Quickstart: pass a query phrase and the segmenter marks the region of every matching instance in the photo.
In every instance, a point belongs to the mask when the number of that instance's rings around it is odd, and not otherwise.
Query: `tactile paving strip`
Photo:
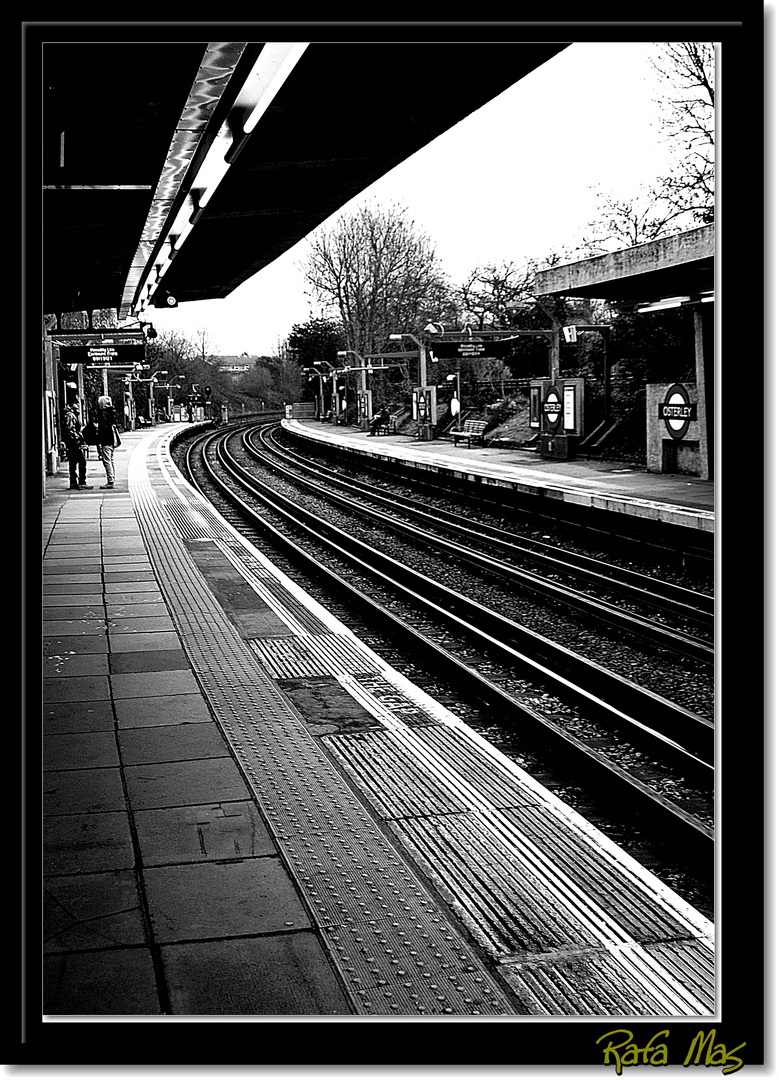
[[[630,1012],[696,1015],[712,1012],[713,986],[703,973],[711,943],[692,941],[701,917],[695,913],[687,926],[668,918],[669,905],[656,898],[660,915],[648,921],[663,931],[688,935],[686,955],[670,949],[660,963],[627,934],[622,924],[634,895],[628,890],[625,904],[603,905],[603,861],[610,849],[600,834],[593,866],[583,874],[557,839],[570,830],[564,808],[553,822],[555,799],[446,710],[390,669],[365,672],[365,651],[321,622],[301,604],[290,603],[291,583],[278,581],[216,518],[211,531],[211,509],[183,491],[193,521],[241,566],[247,578],[305,644],[283,660],[266,653],[266,665],[280,678],[310,674],[312,621],[318,674],[330,674],[390,731],[330,738],[327,744],[379,811],[390,819],[403,847],[427,873],[486,950],[502,963],[506,980],[524,1004],[513,1011],[554,1015],[568,1012],[566,978],[575,976],[572,993],[597,1002],[591,1011],[611,1014],[630,1001]],[[330,818],[326,826],[312,817],[307,834],[315,842],[302,848],[290,836],[290,860],[313,908],[317,911],[361,1012],[506,1012],[501,991],[466,948],[455,961],[438,941],[424,953],[430,927],[421,913],[386,889],[387,875],[375,874],[369,891],[390,921],[367,917],[376,912],[355,874],[354,852],[344,849]],[[587,958],[605,952],[611,957],[619,989],[602,986],[589,970]],[[645,932],[646,905],[654,902],[648,876],[639,869],[635,898],[642,917],[630,930]],[[290,777],[284,778],[279,828],[302,812]],[[690,985],[701,990],[689,993],[673,976],[687,965]],[[527,985],[545,978],[548,989],[534,998]],[[571,847],[581,863],[578,845],[587,846],[580,826]],[[303,769],[308,779],[325,761],[318,757]],[[243,741],[259,743],[256,732],[246,729]],[[535,830],[523,826],[536,810]],[[323,864],[319,836],[328,855]],[[409,963],[412,941],[417,959]]]
[[[249,652],[215,602],[180,539],[171,529],[170,487],[161,482],[153,488],[143,455],[137,453],[130,461],[129,480],[143,535],[167,602],[197,676],[257,796],[276,839],[339,970],[357,1013],[398,1015],[429,1014],[515,1014],[515,1006],[460,932],[449,922],[437,902],[415,876],[274,685],[263,676]],[[187,488],[180,493],[192,510],[188,524],[211,513]]]
[[[365,652],[356,648],[350,639],[342,635],[329,634],[316,636],[299,635],[294,638],[280,638],[252,639],[249,643],[252,650],[271,676],[278,679],[322,676],[336,672],[361,673],[375,668]]]
[[[538,958],[532,961],[504,965],[502,971],[529,1013],[540,1015],[577,1015],[581,1014],[634,1015],[650,1010],[657,1015],[703,1015],[708,1011],[696,997],[677,984],[673,993],[674,982],[647,951],[636,945],[623,946]]]

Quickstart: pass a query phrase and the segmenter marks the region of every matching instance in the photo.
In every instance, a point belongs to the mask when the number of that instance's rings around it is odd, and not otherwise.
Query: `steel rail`
[[[573,700],[580,707],[585,700],[589,711],[608,725],[630,733],[633,740],[664,743],[665,754],[681,756],[687,770],[710,780],[714,751],[714,726],[711,722],[521,626],[511,620],[405,566],[311,513],[257,479],[228,453],[224,440],[220,447],[221,460],[246,489],[316,536],[319,542],[331,543],[346,557],[355,558],[361,572],[375,574],[414,596],[415,605],[431,611],[459,632],[472,636],[513,665],[524,669],[564,699]],[[594,686],[594,690],[585,690],[582,685]]]
[[[469,693],[517,721],[532,721],[532,728],[522,728],[528,736],[554,740],[557,752],[580,771],[582,754],[599,776],[599,790],[626,801],[643,815],[648,815],[664,836],[668,836],[669,815],[680,829],[669,837],[703,866],[708,865],[714,834],[709,826],[615,763],[609,761],[591,747],[503,689],[417,630],[324,564],[263,517],[217,474],[204,451],[202,461],[210,481],[249,523],[252,527],[267,534],[297,561],[303,563],[317,577],[325,579],[348,597],[350,603],[368,611],[372,620],[386,627],[392,637],[412,640],[414,656],[427,655],[438,670],[447,670],[453,680],[464,685]],[[307,525],[298,521],[294,513],[275,504],[272,490],[267,494],[254,490],[255,482],[250,479],[248,492],[321,543],[325,543],[359,569],[386,582],[394,591],[399,587],[396,581],[320,536]],[[678,744],[639,725],[651,739],[655,752],[660,744],[706,782],[711,782],[712,769]],[[220,463],[233,480],[244,486],[243,477],[232,475],[232,467],[219,449]],[[433,612],[437,608],[426,597],[418,595],[417,599]],[[592,696],[578,687],[573,687],[580,697],[592,702]],[[225,439],[212,435],[206,441],[219,440],[224,445]],[[451,613],[438,609],[443,618],[451,618]],[[522,662],[525,658],[515,653],[516,660]],[[630,725],[636,724],[631,718],[625,717]]]
[[[680,528],[657,520],[649,521],[610,510],[578,506],[555,499],[539,499],[538,495],[515,490],[509,500],[498,497],[505,490],[503,484],[490,482],[488,478],[467,478],[467,464],[460,473],[436,466],[415,468],[413,463],[387,455],[381,465],[390,472],[403,475],[412,485],[434,489],[440,497],[442,490],[452,489],[459,497],[480,507],[489,504],[501,511],[511,513],[535,522],[546,520],[557,526],[587,531],[604,543],[609,543],[618,535],[622,544],[644,551],[653,549],[662,555],[681,556],[684,565],[689,558],[710,570],[715,562],[711,534]],[[369,467],[375,464],[370,453],[342,444],[325,444],[309,439],[297,432],[286,430],[289,436],[310,446],[313,441],[317,449]],[[598,522],[592,520],[596,515],[602,519]]]
[[[448,540],[395,517],[392,511],[398,507],[395,500],[352,486],[349,482],[327,475],[327,481],[347,492],[356,490],[381,505],[389,508],[389,512],[376,511],[365,505],[358,505],[346,496],[323,488],[317,483],[318,470],[310,465],[294,463],[296,468],[303,468],[312,479],[308,480],[271,457],[272,467],[298,484],[307,484],[317,496],[328,500],[352,514],[371,519],[413,541],[459,557],[478,569],[500,577],[504,583],[507,579],[518,587],[528,589],[548,600],[557,601],[587,616],[641,637],[657,646],[669,649],[695,659],[709,666],[714,665],[714,649],[709,643],[624,611],[613,604],[589,596],[458,543]],[[263,460],[261,453],[251,442],[249,431],[243,435],[244,448],[258,460]],[[419,520],[437,525],[436,518],[430,513],[408,510]],[[474,530],[458,530],[474,537],[478,535]]]
[[[352,478],[345,480],[323,466],[316,466],[336,485],[368,495],[378,501],[386,501],[423,521],[431,521],[438,527],[479,540],[488,539],[508,554],[537,562],[556,571],[576,575],[600,587],[617,589],[632,599],[712,628],[714,612],[714,597],[707,595],[575,552],[564,551],[553,545],[514,534],[486,523],[479,522],[477,528],[464,524],[461,516],[440,508],[433,513],[420,509],[415,500],[393,493],[391,498],[377,493],[371,484]],[[260,429],[265,444],[271,451],[290,457],[303,468],[313,468],[309,460],[279,442],[275,437],[278,427]]]

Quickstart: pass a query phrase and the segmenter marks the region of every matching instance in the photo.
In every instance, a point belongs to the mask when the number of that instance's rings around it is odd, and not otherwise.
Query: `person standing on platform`
[[[115,412],[112,400],[109,396],[102,395],[98,399],[97,418],[96,422],[97,430],[97,449],[106,471],[106,485],[101,485],[101,489],[109,489],[114,487],[115,479],[114,460],[114,448],[116,443],[115,424]]]
[[[87,490],[92,488],[86,481],[86,460],[83,449],[84,442],[78,416],[75,409],[67,404],[64,411],[64,441],[66,445],[70,479],[70,490]]]

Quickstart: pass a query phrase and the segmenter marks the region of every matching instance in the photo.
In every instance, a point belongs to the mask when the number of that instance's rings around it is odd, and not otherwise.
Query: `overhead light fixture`
[[[258,93],[258,98],[243,125],[244,134],[250,134],[307,48],[309,43],[266,43],[244,86],[247,96]]]
[[[236,97],[231,115],[223,124],[205,156],[192,183],[187,198],[169,229],[166,238],[170,246],[169,256],[157,269],[157,280],[151,284],[147,303],[156,289],[159,280],[169,267],[169,258],[181,249],[201,214],[211,199],[262,116],[307,48],[309,43],[271,43],[264,45],[257,60]],[[246,118],[236,125],[236,114]]]
[[[635,309],[637,313],[647,313],[681,307],[682,304],[690,302],[691,296],[678,296],[661,299],[662,300],[646,304],[637,305]]]

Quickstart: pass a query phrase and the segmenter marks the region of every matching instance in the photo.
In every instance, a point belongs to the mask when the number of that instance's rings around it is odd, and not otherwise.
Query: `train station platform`
[[[405,435],[373,436],[354,427],[337,427],[314,420],[284,420],[283,425],[301,436],[320,442],[340,444],[356,452],[401,460],[412,467],[448,471],[456,476],[479,477],[485,482],[512,488],[520,493],[563,502],[572,506],[610,511],[711,533],[714,529],[715,483],[684,475],[651,473],[644,469],[615,462],[582,459],[564,460],[545,459],[517,448],[455,444],[445,439],[420,441]]]
[[[82,1016],[541,1017],[568,1015],[709,1016],[715,1008],[714,925],[441,705],[395,671],[241,537],[174,470],[169,439],[183,424],[125,434],[115,456],[117,486],[102,491],[103,466],[88,462],[89,491],[69,491],[67,472],[47,479],[42,513],[43,675],[43,1014],[48,1021]]]

